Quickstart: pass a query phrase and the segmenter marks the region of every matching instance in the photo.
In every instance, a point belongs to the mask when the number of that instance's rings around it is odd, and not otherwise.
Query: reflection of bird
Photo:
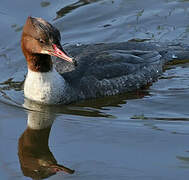
[[[180,45],[170,45],[166,44],[160,47],[158,44],[150,44],[131,42],[94,45],[84,45],[78,48],[74,46],[71,48],[74,55],[77,55],[77,68],[73,65],[76,61],[65,53],[60,43],[60,34],[57,29],[47,22],[40,18],[35,18],[30,17],[29,16],[23,29],[21,44],[23,52],[26,58],[28,65],[28,72],[24,86],[24,93],[26,98],[46,104],[56,104],[60,103],[65,104],[83,99],[87,99],[113,95],[135,90],[144,86],[154,81],[162,72],[162,67],[165,62],[172,59],[182,57],[189,57],[188,48],[187,49],[187,53],[183,53],[185,49]],[[56,56],[72,63],[68,64],[56,63],[56,69],[62,73],[62,77],[53,67],[51,56]],[[64,70],[69,71],[65,74]]]
[[[52,153],[49,148],[48,143],[49,135],[53,121],[53,116],[48,116],[47,113],[49,112],[29,111],[28,114],[28,126],[26,130],[24,132],[19,139],[18,152],[18,154],[21,166],[22,171],[25,176],[31,177],[34,179],[39,179],[46,178],[50,176],[55,174],[59,171],[63,171],[67,173],[72,174],[74,173],[74,170],[72,170],[62,165],[58,164]]]

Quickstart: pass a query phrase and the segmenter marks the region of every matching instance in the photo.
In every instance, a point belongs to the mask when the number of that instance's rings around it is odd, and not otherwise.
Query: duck
[[[27,63],[28,70],[24,84],[24,98],[37,102],[41,104],[67,104],[88,99],[93,99],[106,96],[110,96],[127,92],[135,91],[157,80],[162,73],[164,64],[171,60],[176,59],[188,58],[189,56],[188,46],[183,46],[179,44],[163,44],[163,45],[155,43],[137,43],[132,41],[116,43],[101,43],[93,45],[71,45],[66,51],[61,44],[61,36],[59,30],[47,21],[41,18],[29,16],[23,28],[21,40],[21,47]]]

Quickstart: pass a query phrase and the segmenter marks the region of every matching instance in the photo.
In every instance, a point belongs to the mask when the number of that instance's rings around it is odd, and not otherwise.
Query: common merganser
[[[77,67],[74,59],[68,56],[66,52],[63,49],[60,43],[61,40],[60,33],[56,28],[46,21],[41,18],[28,17],[23,29],[21,44],[22,49],[28,64],[28,71],[24,86],[24,94],[26,98],[40,103],[49,104],[67,104],[71,102],[87,99],[118,94],[125,92],[132,91],[142,87],[154,81],[162,72],[162,68],[163,64],[172,59],[179,58],[180,47],[179,45],[175,51],[174,46],[168,47],[168,45],[160,47],[156,44],[151,43],[147,46],[142,43],[136,43],[129,42],[114,44],[115,43],[105,44],[100,44],[95,46],[91,45],[82,45],[81,47],[73,46],[74,52],[71,53],[77,57]],[[71,63],[64,63],[57,60],[56,59],[54,67],[51,56],[56,56]]]

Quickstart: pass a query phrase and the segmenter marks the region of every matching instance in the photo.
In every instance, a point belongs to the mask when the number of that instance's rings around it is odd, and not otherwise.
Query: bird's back
[[[93,45],[71,46],[68,50],[72,56],[76,57],[78,64],[76,67],[68,63],[66,63],[60,60],[56,61],[55,62],[56,69],[60,72],[69,84],[74,88],[78,90],[82,97],[84,96],[85,99],[113,95],[134,90],[146,85],[157,79],[157,78],[162,72],[162,67],[163,63],[162,57],[159,52],[160,48],[155,44],[127,42],[123,43],[99,44]]]

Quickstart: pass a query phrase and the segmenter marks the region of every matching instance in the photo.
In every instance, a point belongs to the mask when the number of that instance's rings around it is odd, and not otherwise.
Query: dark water
[[[160,79],[148,88],[132,94],[125,94],[117,96],[82,102],[68,106],[52,107],[45,107],[25,102],[25,109],[22,105],[24,101],[22,92],[17,81],[22,81],[26,72],[26,64],[20,49],[20,39],[22,27],[28,15],[44,18],[52,23],[60,30],[62,37],[62,44],[89,44],[99,42],[118,42],[133,39],[148,39],[148,41],[171,41],[188,43],[189,37],[189,1],[185,0],[93,0],[68,1],[64,0],[45,1],[1,0],[0,5],[0,90],[1,96],[0,101],[0,180],[11,180],[32,179],[27,176],[33,177],[33,179],[41,179],[38,177],[48,177],[54,180],[67,179],[98,180],[113,179],[123,180],[127,179],[142,180],[183,180],[188,179],[189,163],[189,145],[188,141],[189,135],[189,63],[167,66],[166,70]],[[68,174],[60,171],[65,170],[62,166],[56,167],[57,163],[67,167]],[[33,129],[26,128],[28,118]],[[71,169],[75,169],[75,173],[70,175]],[[61,170],[54,175],[57,170]],[[49,147],[47,142],[49,139]]]

